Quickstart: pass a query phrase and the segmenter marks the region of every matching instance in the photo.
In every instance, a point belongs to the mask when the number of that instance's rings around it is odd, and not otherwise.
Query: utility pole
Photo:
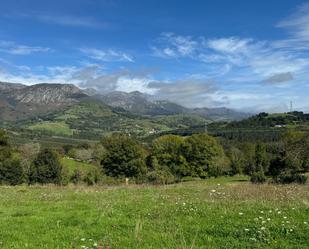
[[[294,102],[290,101],[290,112],[294,111],[293,110],[293,103]]]

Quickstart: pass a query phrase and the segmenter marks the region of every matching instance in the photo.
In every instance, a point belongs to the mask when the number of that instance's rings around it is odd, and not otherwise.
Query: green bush
[[[62,166],[59,160],[57,153],[50,149],[44,149],[39,152],[39,153],[33,162],[30,169],[29,182],[30,184],[37,183],[45,184],[48,183],[60,184],[62,175],[61,176]]]
[[[278,183],[285,184],[296,183],[301,184],[305,184],[307,181],[308,177],[302,174],[296,173],[283,173],[276,178],[276,182]]]
[[[177,180],[175,176],[168,171],[164,170],[155,170],[157,171],[152,171],[147,173],[147,179],[149,183],[156,184],[171,184],[176,182]]]
[[[250,180],[252,183],[259,184],[264,183],[268,180],[267,179],[263,171],[257,171],[259,172],[254,172],[251,176]]]
[[[94,185],[98,183],[101,179],[101,172],[100,174],[99,170],[95,169],[92,169],[88,172],[87,173],[83,179],[84,182],[88,184],[86,185]]]
[[[17,159],[8,159],[1,162],[0,163],[0,182],[1,184],[16,185],[23,183],[24,179],[23,169],[19,160]]]
[[[24,176],[23,167],[22,167],[19,159],[14,157],[12,152],[12,148],[9,142],[9,140],[6,134],[3,130],[0,129],[0,184],[4,184],[15,185],[22,183],[24,179]]]
[[[83,178],[83,177],[82,173],[80,169],[75,169],[73,173],[70,178],[70,182],[75,183],[73,184],[77,184],[81,182],[82,182]]]

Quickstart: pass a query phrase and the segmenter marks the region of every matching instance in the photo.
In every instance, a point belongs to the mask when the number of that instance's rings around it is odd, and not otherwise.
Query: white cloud
[[[171,58],[186,57],[188,57],[193,56],[197,48],[198,42],[194,40],[189,36],[186,37],[184,36],[177,35],[173,33],[162,33],[158,39],[157,40],[157,45],[152,47],[153,52],[155,56]]]
[[[248,44],[252,42],[252,39],[242,39],[235,37],[231,37],[229,38],[211,39],[207,40],[206,45],[208,47],[219,52],[228,53],[242,53],[242,52],[246,53],[248,48]]]
[[[309,3],[305,3],[297,8],[296,12],[286,19],[278,23],[277,27],[286,28],[294,39],[305,41],[309,41]]]
[[[101,50],[102,49],[90,48],[80,48],[79,50],[88,57],[96,60],[103,61],[115,61],[130,62],[134,62],[134,60],[132,56],[124,52],[111,49]]]
[[[37,46],[29,46],[17,44],[15,42],[9,41],[0,41],[0,52],[7,53],[15,55],[28,55],[34,53],[44,52],[48,52],[52,50],[49,48]]]

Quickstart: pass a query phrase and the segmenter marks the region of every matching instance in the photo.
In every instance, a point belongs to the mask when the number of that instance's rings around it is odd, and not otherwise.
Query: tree
[[[12,148],[9,142],[9,140],[6,134],[3,130],[0,130],[0,183],[3,184],[15,185],[20,184],[23,182],[24,178],[23,169],[20,163],[20,160],[13,155],[12,152]]]
[[[183,176],[190,175],[190,169],[184,155],[184,144],[185,146],[184,140],[182,137],[174,135],[166,135],[156,139],[153,143],[152,148],[152,157],[155,161],[160,169],[160,170],[164,170],[168,171],[174,175],[179,176]]]
[[[18,150],[20,155],[21,160],[21,164],[25,175],[29,175],[31,165],[35,157],[36,157],[40,150],[40,144],[36,143],[27,143],[29,144],[24,144],[20,146],[19,146]]]
[[[228,158],[229,157],[231,164],[231,175],[233,175],[242,174],[244,171],[245,160],[244,159],[244,153],[239,149],[235,147],[230,147],[227,153]]]
[[[256,162],[255,157],[255,145],[251,143],[245,143],[240,146],[240,150],[243,152],[244,156],[244,173],[248,175],[252,175],[253,172],[255,172],[255,166]]]
[[[197,176],[204,177],[208,175],[211,176],[217,176],[228,172],[229,170],[228,160],[225,155],[222,147],[215,138],[210,136],[206,134],[196,134],[189,137],[185,140],[184,156],[187,162],[189,170],[189,174],[192,176]]]
[[[102,139],[102,144],[106,150],[102,159],[101,164],[105,173],[110,176],[119,177],[139,177],[144,175],[147,171],[145,160],[146,156],[146,152],[143,147],[134,140],[126,135],[122,134],[114,134],[110,137]]]
[[[269,164],[269,159],[267,154],[265,145],[260,143],[257,143],[255,147],[255,172],[259,172],[260,171],[265,172],[268,170]]]
[[[60,184],[61,182],[61,176],[62,166],[59,160],[57,153],[50,149],[42,149],[32,163],[30,171],[29,180],[31,184],[35,183],[39,183],[44,184],[49,183]]]

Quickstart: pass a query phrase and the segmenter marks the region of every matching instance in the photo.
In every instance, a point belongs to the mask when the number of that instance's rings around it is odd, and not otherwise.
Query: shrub
[[[70,182],[75,183],[73,184],[77,184],[81,182],[82,182],[83,178],[81,170],[77,169],[76,168],[70,178]]]
[[[3,184],[15,185],[19,184],[23,182],[23,176],[24,176],[22,167],[19,159],[15,158],[14,157],[12,153],[12,148],[9,142],[9,140],[6,134],[3,130],[0,129],[0,183]]]
[[[148,182],[154,184],[171,184],[176,182],[177,181],[174,175],[169,172],[170,171],[162,170],[158,170],[154,171],[148,172],[147,177]]]
[[[280,175],[276,178],[276,182],[278,183],[285,184],[296,183],[301,184],[305,184],[307,181],[308,177],[302,174],[296,173],[285,173]]]
[[[94,185],[98,183],[101,177],[99,176],[101,176],[99,170],[95,169],[93,169],[88,172],[87,173],[83,180],[83,181],[89,185]]]
[[[0,182],[1,184],[16,185],[21,184],[24,180],[24,178],[23,169],[19,160],[17,159],[8,159],[1,162],[0,163]]]
[[[62,166],[59,160],[58,155],[52,150],[48,149],[44,149],[40,151],[40,152],[34,160],[31,166],[29,178],[29,183],[40,183],[44,184],[47,183],[51,183],[60,184],[61,182],[61,176]]]
[[[265,176],[263,171],[257,171],[259,172],[254,172],[251,176],[250,181],[253,183],[257,184],[261,183],[265,183],[267,180],[266,176]]]

